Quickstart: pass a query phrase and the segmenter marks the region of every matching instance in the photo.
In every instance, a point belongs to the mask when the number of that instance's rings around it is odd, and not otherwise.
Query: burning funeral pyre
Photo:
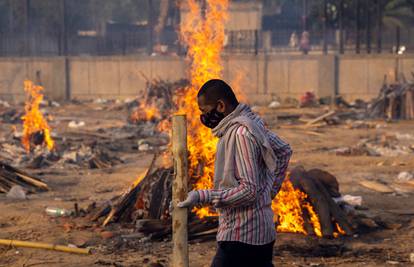
[[[51,136],[51,130],[47,121],[44,117],[40,110],[40,104],[43,100],[43,96],[42,92],[44,89],[42,86],[36,85],[31,81],[27,80],[24,83],[24,89],[26,93],[26,97],[25,114],[22,118],[23,124],[23,130],[22,143],[27,152],[30,152],[30,149],[34,146],[41,145],[45,145],[50,152],[54,147],[54,142]]]
[[[184,114],[191,114],[188,118],[189,173],[191,180],[191,188],[196,189],[212,188],[213,166],[215,150],[217,141],[208,128],[202,126],[199,121],[199,111],[195,100],[198,88],[206,81],[213,78],[220,78],[222,74],[222,68],[220,54],[223,47],[224,35],[224,25],[227,18],[227,12],[228,0],[207,0],[204,18],[201,7],[197,1],[189,0],[185,3],[188,10],[187,20],[182,23],[181,36],[188,49],[188,59],[190,63],[190,85],[178,91],[180,97],[175,98],[174,104],[175,110],[170,109],[168,116],[173,113]],[[343,211],[331,198],[340,195],[337,181],[331,174],[318,170],[307,171],[299,168],[291,172],[283,184],[280,192],[272,205],[274,211],[278,232],[290,232],[329,237],[348,234],[352,234],[352,230]],[[168,206],[171,200],[171,186],[173,171],[171,165],[156,167],[156,155],[146,174],[138,178],[130,188],[111,202],[99,207],[91,216],[92,221],[99,221],[105,226],[110,223],[121,222],[135,224],[140,232],[157,239],[163,238],[171,234],[171,226],[169,210]],[[215,211],[207,207],[195,207],[190,215],[189,230],[190,238],[199,238],[214,235],[217,227],[217,215]],[[154,102],[146,99],[131,116],[135,120],[153,120],[158,119],[163,128],[169,131],[170,126],[168,121],[160,119],[162,113]]]

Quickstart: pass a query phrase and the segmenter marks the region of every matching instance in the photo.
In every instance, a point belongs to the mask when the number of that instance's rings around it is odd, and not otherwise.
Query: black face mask
[[[200,120],[202,123],[204,125],[209,128],[215,128],[225,116],[224,115],[223,113],[219,112],[218,112],[216,108],[213,108],[212,110],[206,113],[201,114],[200,116]]]

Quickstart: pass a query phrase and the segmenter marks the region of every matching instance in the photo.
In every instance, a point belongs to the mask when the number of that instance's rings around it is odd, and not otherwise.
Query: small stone
[[[24,200],[28,197],[26,197],[26,193],[23,187],[18,185],[14,185],[9,191],[6,196],[8,198],[18,200]]]
[[[408,172],[400,172],[398,175],[397,179],[400,181],[401,181],[405,182],[410,181],[414,179],[414,175]]]

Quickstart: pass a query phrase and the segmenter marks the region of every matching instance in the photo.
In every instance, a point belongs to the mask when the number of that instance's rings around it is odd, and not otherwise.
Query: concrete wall
[[[39,72],[40,81],[45,89],[45,94],[51,98],[56,99],[63,99],[65,96],[65,87],[66,83],[65,76],[65,66],[63,58],[56,57],[54,58],[0,58],[0,99],[4,99],[9,101],[16,100],[20,100],[24,99],[23,80],[28,79],[39,82],[36,73]]]
[[[124,98],[135,97],[141,94],[145,88],[146,83],[146,79],[152,80],[158,78],[174,81],[185,77],[185,66],[184,61],[179,58],[172,58],[136,57],[94,57],[88,58],[80,57],[70,59],[70,71],[71,97],[81,99],[85,99],[97,97],[108,98]]]
[[[383,84],[385,75],[388,82],[395,82],[395,70],[399,63],[396,57],[392,56],[383,56],[379,57],[375,56],[366,56],[362,57],[353,55],[355,56],[342,56],[339,61],[339,94],[350,100],[357,98],[368,100],[371,99],[377,95],[379,90]]]
[[[223,78],[228,81],[251,103],[268,103],[274,99],[292,97],[297,98],[307,91],[314,91],[319,97],[332,96],[335,91],[349,100],[360,98],[367,100],[376,97],[386,74],[389,82],[394,82],[396,71],[404,74],[406,78],[411,79],[411,72],[414,72],[414,56],[396,57],[392,55],[380,55],[338,56],[330,55],[326,56],[318,55],[223,55]],[[36,72],[40,71],[41,80],[45,88],[47,97],[58,100],[64,99],[67,85],[69,86],[72,98],[82,99],[105,98],[131,98],[141,94],[145,88],[146,79],[167,79],[172,81],[187,77],[188,64],[183,58],[174,57],[125,56],[127,57],[77,57],[69,58],[68,70],[69,84],[66,83],[65,62],[64,58],[6,58],[0,59],[0,98],[8,100],[24,100],[23,82],[26,78],[36,80]]]

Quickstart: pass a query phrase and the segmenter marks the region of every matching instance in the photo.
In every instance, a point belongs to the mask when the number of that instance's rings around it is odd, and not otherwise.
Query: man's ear
[[[226,108],[226,104],[223,102],[225,101],[219,100],[217,102],[217,111],[221,113],[225,113]]]

